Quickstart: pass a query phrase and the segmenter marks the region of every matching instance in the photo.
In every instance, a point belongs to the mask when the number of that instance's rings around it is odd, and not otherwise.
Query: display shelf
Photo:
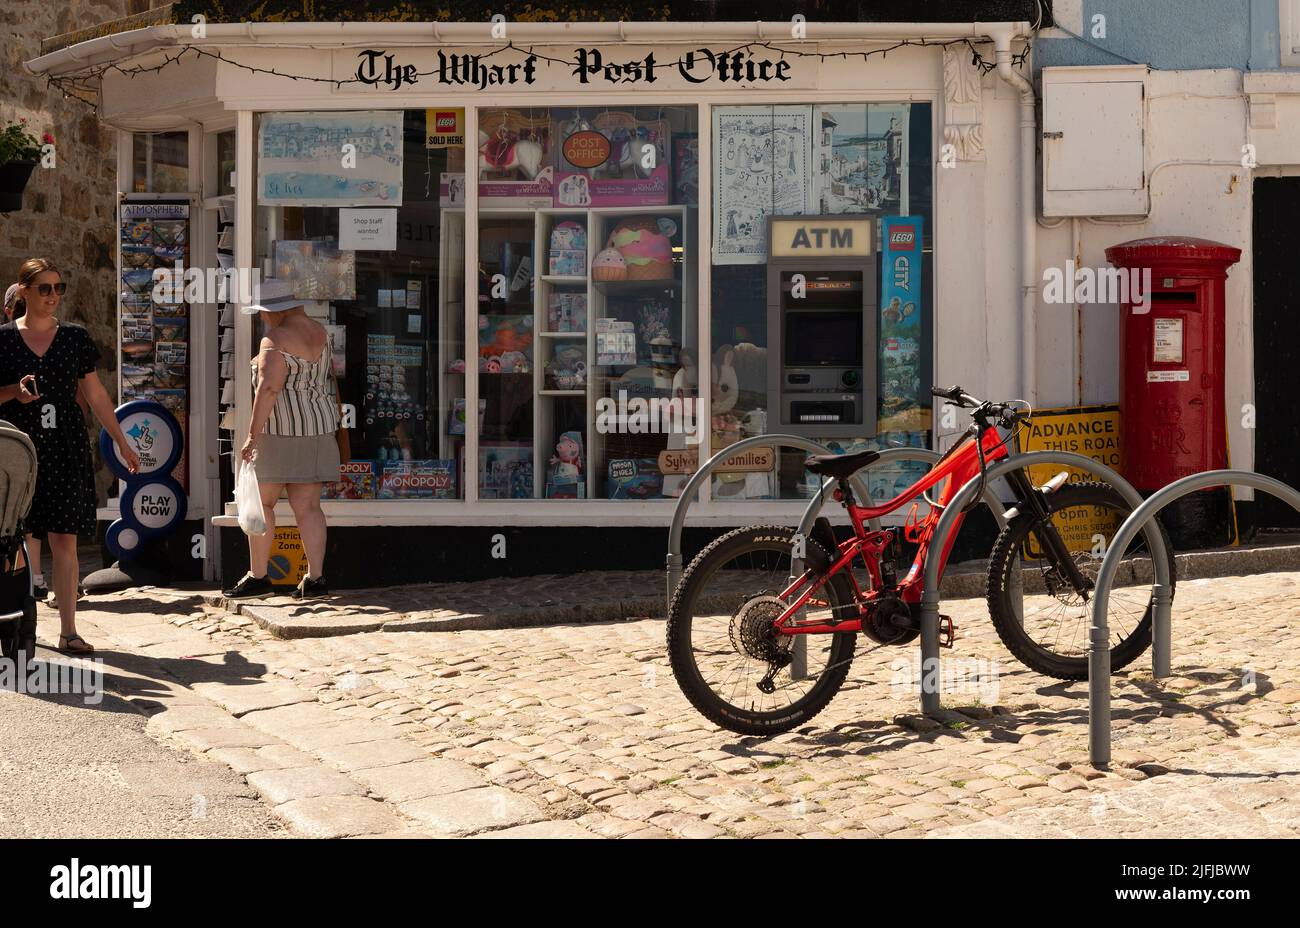
[[[605,498],[607,459],[654,455],[670,444],[667,435],[596,435],[596,404],[620,374],[645,367],[644,335],[637,328],[638,365],[596,366],[595,320],[615,316],[639,323],[635,305],[640,300],[656,299],[668,307],[670,335],[677,346],[694,343],[696,327],[696,231],[689,222],[695,211],[685,206],[544,208],[535,209],[485,208],[479,212],[479,250],[484,272],[514,274],[520,249],[532,258],[531,295],[527,304],[518,299],[524,288],[515,291],[510,302],[479,303],[479,316],[532,316],[531,372],[492,375],[477,370],[482,334],[460,332],[464,312],[463,279],[439,282],[440,339],[438,360],[445,398],[466,396],[465,374],[480,374],[480,392],[487,403],[487,418],[479,434],[485,445],[500,441],[526,443],[533,449],[533,498],[545,499],[549,463],[560,437],[569,430],[582,435],[582,475],[587,499]],[[637,216],[668,217],[677,223],[679,233],[674,239],[674,275],[671,279],[595,282],[587,276],[547,274],[551,233],[556,223],[571,220],[581,223],[586,231],[586,269],[620,220]],[[551,331],[550,301],[553,294],[580,294],[585,297],[586,319],[581,331]],[[464,209],[442,211],[442,267],[453,267],[463,259],[465,227]],[[585,383],[571,389],[548,386],[547,365],[561,349],[573,355],[575,345],[580,347]],[[498,268],[500,251],[507,242],[513,246],[509,268]],[[464,436],[443,435],[447,458]],[[530,411],[518,385],[529,376]],[[451,362],[464,358],[466,371],[449,371]],[[574,306],[572,320],[581,323],[582,305]]]
[[[683,285],[681,280],[676,277],[654,280],[592,281],[592,288],[608,297],[634,297],[658,294],[664,291],[681,290]]]

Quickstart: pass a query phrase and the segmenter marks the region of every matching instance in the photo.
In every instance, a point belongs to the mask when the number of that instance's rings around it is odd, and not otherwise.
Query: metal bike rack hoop
[[[1196,491],[1219,486],[1243,486],[1269,493],[1300,511],[1300,492],[1276,479],[1245,470],[1220,470],[1191,475],[1168,485],[1137,506],[1119,528],[1102,562],[1095,585],[1090,634],[1089,672],[1089,756],[1093,766],[1109,765],[1111,757],[1110,720],[1110,675],[1111,667],[1107,610],[1110,592],[1124,551],[1137,534],[1166,506]],[[1162,667],[1156,667],[1157,677],[1169,675],[1170,603],[1168,579],[1160,577],[1157,569],[1157,599],[1157,607],[1153,615],[1153,658],[1157,647],[1161,649]],[[1158,569],[1164,560],[1156,559]]]
[[[676,504],[670,530],[666,562],[667,580],[665,609],[670,611],[672,598],[683,571],[681,548],[681,537],[687,513],[702,483],[722,461],[747,448],[770,446],[774,448],[790,447],[816,454],[830,454],[831,450],[812,440],[800,436],[778,433],[750,437],[729,445],[712,456],[696,471],[686,483]],[[856,475],[851,478],[855,492],[860,492],[863,499],[869,498],[866,487]]]
[[[939,660],[939,577],[941,557],[927,558],[924,575],[921,617],[921,711],[930,716],[940,711]],[[1064,465],[1074,467],[1106,480],[1137,511],[1143,506],[1141,495],[1112,468],[1085,456],[1067,452],[1037,451],[1013,455],[989,467],[985,476],[986,481],[997,479],[1011,471],[1043,464]],[[972,501],[981,479],[977,474],[962,487],[946,507],[935,527],[930,546],[936,552],[942,552],[963,509]],[[1167,551],[1158,532],[1150,540],[1156,583],[1168,589],[1170,582]],[[1127,547],[1112,542],[1111,552]]]

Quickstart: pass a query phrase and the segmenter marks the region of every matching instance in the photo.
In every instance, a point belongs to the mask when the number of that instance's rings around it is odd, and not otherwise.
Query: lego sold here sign
[[[426,108],[426,148],[431,149],[455,147],[463,147],[465,143],[465,108]]]
[[[1117,405],[1087,407],[1035,409],[1030,423],[1020,434],[1022,451],[1064,451],[1083,455],[1117,470],[1121,468],[1120,413]],[[1109,542],[1121,520],[1116,510],[1078,505],[1057,513],[1053,519],[1070,552],[1092,551],[1097,545],[1097,535]],[[1069,482],[1094,481],[1097,477],[1077,468],[1046,464],[1029,468],[1030,479],[1037,486],[1041,486],[1063,470],[1069,472]],[[1026,556],[1032,558],[1041,556],[1032,540],[1026,547]]]

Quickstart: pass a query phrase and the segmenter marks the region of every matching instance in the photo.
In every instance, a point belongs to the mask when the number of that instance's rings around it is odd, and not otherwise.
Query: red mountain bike
[[[893,499],[876,506],[856,504],[848,478],[878,458],[877,451],[810,456],[804,464],[810,472],[837,480],[834,498],[845,506],[852,525],[852,537],[838,543],[828,518],[820,517],[807,539],[785,526],[763,525],[740,528],[718,538],[690,562],[674,594],[667,626],[667,644],[673,673],[686,696],[702,714],[721,727],[746,735],[774,735],[807,722],[825,707],[846,679],[860,631],[879,645],[902,645],[917,638],[925,561],[937,555],[945,567],[956,529],[942,552],[931,550],[931,536],[942,512],[963,485],[1009,454],[1008,446],[1031,413],[1026,403],[986,403],[955,387],[931,391],[957,407],[971,410],[972,426],[924,477]],[[994,625],[1010,652],[1032,669],[1060,679],[1086,679],[1090,593],[1107,544],[1132,507],[1112,488],[1102,483],[1066,483],[1064,472],[1038,489],[1022,469],[1005,475],[1016,500],[1013,515],[995,543],[988,577],[988,602]],[[1117,589],[1109,607],[1113,670],[1126,666],[1148,647],[1152,636],[1150,583]],[[1053,518],[1094,517],[1098,509],[1112,513],[1111,528],[1085,552],[1071,553]],[[1024,598],[1022,621],[1010,584],[1023,547],[1033,552],[1047,597]],[[914,505],[904,528],[868,532],[864,523],[899,510],[911,501]],[[900,581],[902,538],[917,544],[916,556]],[[1150,531],[1165,531],[1153,521],[1126,554],[1144,551]],[[941,625],[942,643],[951,648],[954,628],[946,616]],[[807,568],[791,582],[791,562],[800,555]],[[796,655],[795,640],[807,635],[804,655]],[[923,518],[916,515],[923,496],[930,508]],[[927,494],[942,484],[936,499]]]

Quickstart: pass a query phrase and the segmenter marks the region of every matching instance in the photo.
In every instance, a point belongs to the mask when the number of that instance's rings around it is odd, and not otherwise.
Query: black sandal
[[[75,641],[79,641],[86,647],[82,649],[73,649],[65,647],[57,647],[56,650],[60,653],[70,655],[78,655],[91,654],[95,653],[94,647],[77,633],[72,635],[60,635],[58,641],[70,644]]]

